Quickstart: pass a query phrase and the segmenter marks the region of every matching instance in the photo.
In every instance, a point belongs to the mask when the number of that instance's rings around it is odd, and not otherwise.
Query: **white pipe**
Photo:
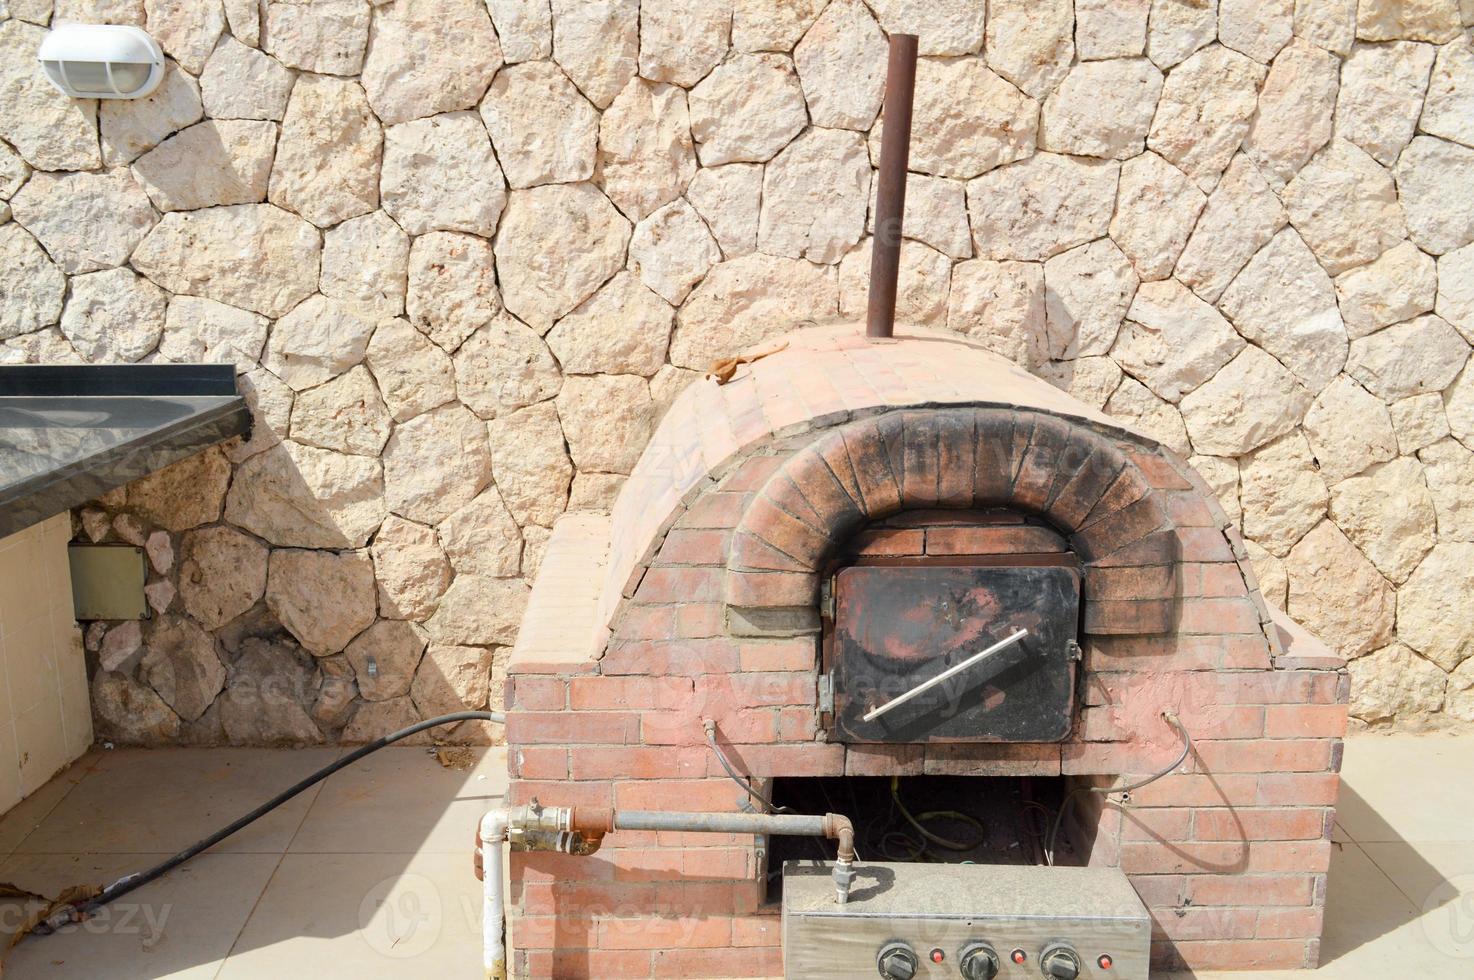
[[[478,834],[481,844],[483,867],[483,937],[485,980],[507,980],[506,924],[503,885],[503,847],[507,836],[508,814],[504,808],[488,811],[482,818]]]
[[[862,720],[867,723],[980,662],[986,658],[997,653],[1021,639],[1028,633],[1027,629],[1021,628],[1009,636],[900,695],[885,704],[873,709],[864,715]]]
[[[836,888],[836,903],[846,904],[854,874],[854,832],[850,819],[834,813],[823,816],[652,811],[596,811],[589,822],[580,824],[571,807],[543,807],[535,802],[514,808],[490,810],[483,816],[478,831],[478,845],[482,859],[484,968],[486,980],[507,980],[506,910],[503,883],[505,843],[515,834],[523,846],[533,838],[546,845],[549,833],[556,836],[555,850],[562,853],[591,854],[605,833],[620,829],[671,830],[705,833],[753,833],[829,837],[837,841],[839,854],[832,873]],[[577,846],[592,834],[592,848],[585,850]]]

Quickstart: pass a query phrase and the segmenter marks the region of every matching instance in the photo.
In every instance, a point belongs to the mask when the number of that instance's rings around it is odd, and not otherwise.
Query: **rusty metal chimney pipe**
[[[892,34],[889,40],[889,53],[884,105],[884,117],[877,192],[866,330],[868,338],[888,338],[893,335],[908,165],[918,40],[916,35]]]

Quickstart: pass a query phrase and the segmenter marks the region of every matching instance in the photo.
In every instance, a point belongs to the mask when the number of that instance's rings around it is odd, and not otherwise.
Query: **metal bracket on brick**
[[[832,713],[834,709],[834,682],[832,674],[821,674],[818,679],[817,699],[818,709],[821,713]]]

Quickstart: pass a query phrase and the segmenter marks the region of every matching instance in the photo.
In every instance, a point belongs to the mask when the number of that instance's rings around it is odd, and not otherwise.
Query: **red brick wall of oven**
[[[647,809],[736,810],[740,795],[705,744],[701,720],[713,717],[737,767],[757,777],[915,774],[1125,776],[1153,773],[1171,763],[1181,745],[1158,713],[1171,706],[1194,737],[1196,750],[1180,770],[1135,793],[1127,810],[1105,807],[1092,862],[1117,863],[1130,877],[1155,921],[1154,959],[1159,965],[1198,968],[1294,968],[1317,962],[1344,722],[1347,678],[1334,662],[1294,660],[1281,654],[1240,543],[1199,479],[1172,455],[1123,438],[1111,443],[1131,464],[1078,506],[1120,529],[1096,528],[1095,544],[1147,557],[1113,562],[1066,527],[1086,563],[1084,657],[1075,733],[1060,744],[848,746],[823,741],[816,721],[819,635],[733,635],[729,606],[795,606],[807,595],[803,568],[761,568],[759,539],[786,532],[763,524],[773,503],[793,517],[805,460],[835,437],[832,431],[782,438],[730,468],[718,483],[689,502],[633,580],[602,658],[580,666],[515,664],[507,681],[507,738],[513,771],[509,802]],[[762,906],[761,863],[751,837],[619,832],[590,857],[520,852],[512,856],[512,938],[522,976],[773,976],[782,975],[779,917]],[[924,488],[855,486],[866,501],[898,493],[889,526],[866,519],[843,539],[873,553],[908,554],[931,547],[966,553],[968,529],[944,530],[948,516],[920,514],[906,504],[942,493],[950,476],[911,471]],[[797,534],[838,533],[808,514]],[[1016,482],[1030,462],[1020,455],[1002,464]],[[1171,623],[1141,601],[1144,595],[1170,605]],[[1020,438],[999,452],[1027,454],[1035,443]],[[893,413],[842,427],[884,426]],[[1166,552],[1141,544],[1155,535],[1172,546]],[[983,425],[974,414],[974,446],[985,444]],[[925,433],[926,413],[905,413]],[[858,458],[865,435],[848,443]],[[868,480],[855,458],[855,481]]]

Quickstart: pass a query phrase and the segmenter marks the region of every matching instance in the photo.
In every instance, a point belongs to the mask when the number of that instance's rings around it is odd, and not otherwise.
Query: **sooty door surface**
[[[1068,736],[1072,723],[1074,647],[1079,608],[1079,574],[1076,568],[1054,565],[1033,566],[854,566],[840,570],[834,579],[834,629],[830,651],[834,698],[834,737],[843,742],[1058,741]],[[872,720],[862,717],[1021,629],[1028,632],[1019,640]]]

